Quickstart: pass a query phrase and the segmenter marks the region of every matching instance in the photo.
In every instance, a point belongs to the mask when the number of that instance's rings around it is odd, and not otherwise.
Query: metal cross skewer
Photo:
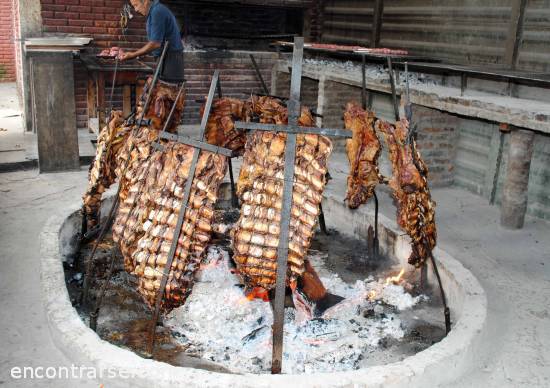
[[[116,255],[117,248],[114,248],[111,253],[111,260],[109,266],[109,270],[104,281],[102,285],[94,307],[91,311],[89,315],[90,320],[89,325],[92,330],[96,331],[97,327],[97,322],[99,314],[105,293],[108,286],[113,273],[114,268],[114,264],[117,256]],[[163,129],[161,133],[166,133],[170,125],[179,100],[183,92],[185,85],[184,81],[182,83],[176,97],[168,116],[164,124]],[[160,146],[157,141],[153,143],[153,148],[159,149],[154,146]]]
[[[195,148],[187,179],[185,183],[183,198],[181,204],[169,251],[167,255],[167,260],[164,268],[160,285],[155,302],[155,306],[151,323],[147,351],[151,357],[153,356],[156,333],[156,327],[160,311],[161,304],[178,244],[179,237],[182,228],[196,170],[201,150],[205,150],[223,155],[229,157],[233,155],[231,150],[209,144],[204,142],[205,131],[210,113],[215,91],[219,80],[219,70],[216,70],[213,76],[205,108],[201,122],[200,133],[200,140],[194,140],[187,137],[168,133],[161,133],[159,138],[174,140],[191,146]]]
[[[287,103],[288,111],[288,125],[236,122],[235,127],[240,129],[268,131],[273,132],[283,132],[287,133],[284,158],[284,170],[283,191],[279,243],[277,253],[277,264],[274,309],[272,363],[271,370],[274,375],[282,372],[282,362],[284,318],[284,307],[288,253],[292,199],[296,152],[297,134],[305,133],[330,136],[351,137],[351,132],[346,130],[309,127],[298,127],[298,119],[300,115],[300,92],[302,69],[303,48],[304,42],[303,37],[295,37],[294,42],[291,82],[290,98]]]
[[[102,228],[95,242],[87,262],[83,284],[83,291],[80,299],[80,303],[87,300],[89,292],[90,283],[90,277],[92,273],[94,256],[100,243],[103,239],[114,221],[115,214],[119,204],[119,195],[122,187],[120,182],[112,205]],[[157,65],[153,78],[150,85],[144,105],[139,118],[135,123],[136,125],[131,133],[133,134],[145,123],[143,119],[149,107],[153,90],[155,87],[159,77],[162,66],[169,43],[166,41],[160,58]],[[129,157],[125,163],[121,176],[124,177],[130,161]],[[133,145],[132,144],[129,155],[133,149]]]

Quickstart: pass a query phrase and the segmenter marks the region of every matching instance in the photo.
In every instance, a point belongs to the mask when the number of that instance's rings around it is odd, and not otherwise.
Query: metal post
[[[277,254],[277,276],[275,292],[274,311],[273,334],[272,373],[277,374],[281,373],[282,367],[283,338],[284,324],[284,305],[286,286],[286,279],[291,212],[296,150],[296,141],[297,135],[294,133],[287,133],[287,137],[285,149],[285,163],[281,217],[279,244]],[[293,126],[297,125],[300,112],[300,96],[302,67],[303,47],[304,42],[303,37],[296,37],[294,40],[294,47],[292,67],[290,98],[287,104],[288,108],[288,123]]]
[[[200,148],[195,148],[187,179],[185,183],[184,193],[180,208],[169,251],[167,255],[167,260],[163,270],[163,274],[157,296],[155,302],[155,307],[151,324],[147,349],[149,355],[153,355],[156,333],[156,327],[159,316],[161,303],[163,298],[168,278],[176,251],[181,230],[184,220],[190,195],[195,172],[200,153]],[[201,141],[204,141],[204,135],[218,81],[219,76],[219,72],[217,69],[214,73],[200,127]]]
[[[362,108],[365,109],[367,108],[367,98],[366,93],[367,95],[366,88],[366,59],[364,54],[360,57],[362,57],[362,68],[361,66],[362,74],[362,89],[361,93],[362,101]]]
[[[251,60],[257,76],[261,84],[262,90],[266,95],[269,94],[269,91],[261,73],[253,54],[249,54]]]
[[[396,87],[391,58],[389,55],[387,58],[387,63],[390,81],[391,91],[392,95],[392,99],[394,111],[395,121],[399,121],[400,118],[399,113],[399,105],[397,99],[396,91]]]

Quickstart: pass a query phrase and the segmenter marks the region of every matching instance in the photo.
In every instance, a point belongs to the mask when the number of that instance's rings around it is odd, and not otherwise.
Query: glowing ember
[[[372,301],[376,298],[377,294],[375,290],[370,290],[367,295],[367,299],[371,301]]]

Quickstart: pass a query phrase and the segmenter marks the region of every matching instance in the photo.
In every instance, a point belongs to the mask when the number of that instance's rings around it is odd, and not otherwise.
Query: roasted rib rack
[[[232,244],[238,271],[248,289],[270,290],[275,286],[282,203],[284,170],[284,154],[286,134],[257,131],[248,136],[237,191],[242,203],[240,216],[232,233]],[[331,140],[323,136],[313,135],[298,135],[294,182],[284,182],[293,185],[293,195],[291,213],[287,282],[293,286],[304,271],[304,259],[314,232],[325,183],[325,175],[327,171],[327,160],[332,148]],[[266,96],[252,99],[253,113],[264,123],[286,124],[288,120],[287,109],[277,100]],[[310,112],[304,108],[299,119],[299,125],[312,126],[314,122]]]

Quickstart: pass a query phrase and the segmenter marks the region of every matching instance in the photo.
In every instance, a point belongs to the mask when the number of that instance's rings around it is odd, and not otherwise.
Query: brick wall
[[[0,3],[0,82],[14,82],[16,77],[14,39],[15,21],[14,2],[15,0],[1,0]]]
[[[261,85],[251,63],[249,52],[237,51],[190,51],[184,53],[186,86],[186,103],[183,120],[183,124],[200,124],[199,110],[202,103],[194,101],[198,99],[203,99],[207,96],[212,76],[215,70],[219,68],[222,91],[224,96],[244,99],[249,97],[251,93],[261,93]],[[276,53],[266,52],[254,52],[253,54],[259,67],[265,82],[269,87],[271,80],[271,70],[277,57]]]
[[[118,22],[124,0],[41,0],[44,31],[48,34],[67,34],[92,36],[94,40],[92,45],[98,49],[114,46],[132,49],[140,48],[146,40],[145,33],[145,19],[137,14],[132,20],[126,36],[122,35]],[[199,123],[199,103],[193,101],[198,98],[204,98],[208,92],[211,76],[216,68],[220,69],[224,95],[245,98],[252,92],[260,92],[260,86],[247,53],[217,50],[215,51],[191,51],[185,53],[186,78],[188,82],[186,110],[184,116],[184,123]],[[241,11],[232,8],[229,4],[205,4],[198,6],[189,6],[189,15],[192,20],[191,26],[199,31],[246,33],[280,33],[288,18],[288,12],[277,8],[249,7],[241,7]],[[80,61],[75,60],[75,89],[77,124],[78,128],[86,128],[88,119],[86,87],[87,73]],[[256,59],[268,86],[271,78],[271,68],[275,59],[275,53],[255,53]],[[181,0],[163,1],[182,21],[184,8]],[[121,106],[121,90],[115,89],[113,104],[116,109]],[[227,46],[226,41],[216,38],[219,47]],[[105,95],[109,95],[110,87],[107,79]],[[240,25],[230,18],[239,17]]]
[[[41,0],[41,12],[44,32],[48,35],[58,35],[67,34],[89,36],[93,37],[92,46],[98,50],[108,47],[117,46],[129,49],[136,49],[142,46],[146,40],[145,34],[145,19],[137,13],[129,23],[127,34],[123,35],[119,25],[120,13],[125,0]],[[75,90],[77,125],[79,129],[87,127],[88,114],[87,109],[87,71],[80,61],[75,59]],[[121,91],[117,90],[114,96],[114,106],[117,108],[121,107]],[[106,90],[110,88],[109,82],[106,83]]]
[[[301,100],[302,104],[315,111],[317,110],[318,96],[319,81],[317,80],[305,77],[302,77],[301,84]],[[278,73],[277,77],[276,90],[272,93],[281,97],[288,97],[290,93],[290,73]]]

